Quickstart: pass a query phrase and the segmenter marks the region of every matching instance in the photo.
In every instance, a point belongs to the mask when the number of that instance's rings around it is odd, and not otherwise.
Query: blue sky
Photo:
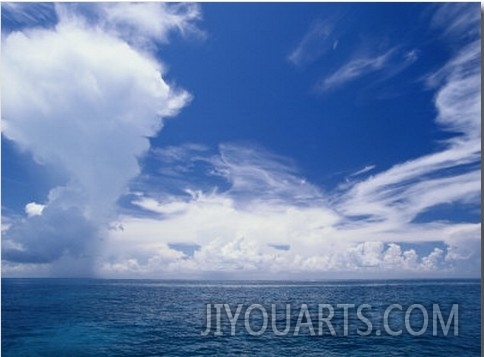
[[[415,3],[312,3],[96,4],[2,3],[2,275],[7,276],[78,276],[176,278],[328,278],[480,276],[480,3],[419,4]]]

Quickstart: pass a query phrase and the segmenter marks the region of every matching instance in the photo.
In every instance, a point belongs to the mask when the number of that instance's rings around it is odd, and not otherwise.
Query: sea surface
[[[2,356],[191,356],[200,355],[293,356],[297,355],[312,356],[479,356],[481,347],[480,280],[401,280],[327,281],[298,282],[294,281],[183,281],[148,280],[56,279],[1,279],[1,330]],[[441,321],[437,320],[434,334],[433,315],[434,304],[438,305],[445,323],[449,322],[446,336],[443,331]],[[232,327],[224,306],[219,304],[227,304],[234,318],[238,304],[242,304],[239,317]],[[360,311],[373,327],[370,331],[367,323],[358,317],[356,309],[363,304],[370,304]],[[321,331],[318,324],[323,317],[329,319],[334,329],[334,335],[323,321]],[[387,314],[387,326],[389,330],[385,329],[385,311],[393,304],[399,304],[403,309],[394,308]],[[272,318],[279,332],[289,326],[288,332],[279,337],[272,328]],[[405,314],[410,310],[408,321],[411,331],[405,327]],[[454,304],[458,306],[453,318],[449,319]],[[344,308],[341,304],[348,304],[345,324]],[[334,315],[331,319],[328,304],[332,306]],[[423,309],[428,313],[426,329],[424,315]],[[396,337],[387,332],[401,331]],[[327,304],[319,313],[320,304]],[[207,319],[207,303],[210,315]],[[272,303],[276,307],[272,315]],[[267,323],[264,331],[264,319]]]

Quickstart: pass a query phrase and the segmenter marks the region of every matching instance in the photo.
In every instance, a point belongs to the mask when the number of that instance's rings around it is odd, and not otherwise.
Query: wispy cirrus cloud
[[[323,92],[339,88],[357,79],[372,73],[382,72],[376,81],[383,81],[395,76],[417,61],[421,52],[415,48],[408,48],[403,44],[390,48],[382,48],[375,43],[370,44],[363,41],[352,50],[352,54],[344,54],[343,63],[332,69],[336,57],[330,55],[340,46],[340,39],[345,33],[341,26],[341,20],[319,20],[315,21],[298,44],[287,58],[294,66],[303,67],[317,62],[325,73],[314,86],[316,91]],[[378,51],[370,51],[369,48],[375,48],[380,47]]]
[[[474,25],[481,20],[481,15],[478,4],[474,3],[458,3],[454,4],[450,3],[443,3],[435,5],[436,10],[431,17],[431,26],[441,32],[441,37],[452,37],[458,41],[460,41],[478,36],[480,31],[478,27]]]
[[[427,83],[432,86],[444,84],[443,88],[439,91],[436,97],[436,106],[439,112],[437,122],[443,126],[448,131],[460,133],[467,139],[474,141],[480,137],[480,133],[481,123],[475,119],[476,113],[479,113],[481,108],[481,98],[475,94],[481,85],[480,59],[481,57],[481,44],[479,39],[470,43],[461,50],[458,55],[440,70],[427,77]],[[463,137],[455,137],[452,141],[460,141]]]
[[[60,3],[56,4],[56,10],[62,19],[71,22],[84,22],[87,26],[94,25],[115,36],[122,38],[132,46],[137,48],[144,47],[154,50],[156,44],[167,44],[172,36],[177,33],[185,38],[205,39],[206,33],[198,27],[198,23],[202,18],[200,6],[194,3],[183,3],[173,4],[141,2],[137,3],[120,2],[116,3],[106,2],[108,3],[80,3],[66,4]]]
[[[332,74],[321,81],[316,85],[318,90],[325,91],[339,87],[358,78],[373,72],[383,69],[389,62],[395,51],[396,50],[390,50],[378,56],[370,57],[371,56],[354,59],[339,68]]]
[[[375,169],[376,165],[368,165],[363,168],[349,175],[349,177],[352,177],[361,175],[370,171],[374,169]]]
[[[422,211],[439,203],[449,203],[458,200],[466,201],[480,193],[480,68],[478,62],[480,58],[480,41],[475,41],[461,50],[438,74],[441,87],[434,98],[437,111],[436,122],[442,130],[453,132],[454,136],[447,140],[445,150],[430,154],[396,165],[390,169],[356,185],[346,195],[347,199],[344,210],[348,214],[359,215],[368,213],[368,206],[372,205],[375,212],[382,217],[412,220]]]
[[[10,2],[3,2],[1,7],[2,11],[2,21],[12,23],[16,28],[39,27],[54,26],[57,21],[57,16],[54,4],[52,3],[32,3]]]
[[[322,56],[328,51],[337,47],[338,41],[334,36],[334,26],[331,22],[318,20],[312,25],[302,39],[294,49],[288,56],[288,60],[296,66],[301,66],[309,64],[315,61]]]

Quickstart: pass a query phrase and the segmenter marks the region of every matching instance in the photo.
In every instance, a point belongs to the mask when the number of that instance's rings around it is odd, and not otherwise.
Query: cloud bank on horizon
[[[420,110],[436,131],[444,133],[439,141],[421,149],[418,155],[388,164],[375,155],[372,162],[362,158],[330,187],[320,183],[311,171],[300,166],[308,151],[297,152],[298,143],[294,141],[294,152],[279,154],[272,143],[226,133],[228,139],[215,140],[208,135],[218,127],[208,126],[198,141],[182,136],[196,125],[182,115],[186,106],[194,120],[214,125],[203,110],[196,111],[197,91],[185,91],[166,78],[183,74],[167,70],[162,61],[174,47],[169,43],[191,38],[216,47],[217,33],[201,31],[202,8],[194,4],[121,3],[40,5],[2,3],[2,22],[10,24],[2,35],[2,141],[32,156],[32,165],[56,171],[65,183],[51,187],[42,201],[27,200],[17,212],[2,203],[2,272],[4,276],[59,276],[235,278],[416,277],[480,276],[480,151],[481,143],[480,130],[480,7],[467,4],[430,5],[423,13],[430,13],[429,30],[441,37],[433,42],[448,43],[448,54],[433,64],[423,46],[403,43],[358,47],[345,45],[344,22],[317,19],[287,51],[287,58],[279,58],[286,71],[310,73],[306,97],[329,108],[329,99],[360,90],[362,82],[388,87],[396,77],[397,84],[419,62],[428,61],[422,73],[409,74],[410,81],[428,93],[430,110]],[[182,128],[171,140],[162,128],[166,118],[177,116]],[[221,69],[213,73],[223,76],[223,56],[217,53]],[[419,130],[419,119],[407,118],[415,130]],[[232,98],[228,90],[226,98],[220,98],[219,106]],[[8,181],[2,180],[3,190],[9,190]],[[353,113],[363,119],[364,109]],[[216,11],[207,3],[205,11]],[[237,90],[248,89],[237,83]],[[284,111],[285,101],[278,103]]]

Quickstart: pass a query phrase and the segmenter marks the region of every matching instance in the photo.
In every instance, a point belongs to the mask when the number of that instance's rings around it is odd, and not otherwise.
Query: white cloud
[[[431,20],[431,26],[437,29],[443,37],[452,37],[459,41],[466,38],[477,36],[479,35],[479,26],[475,25],[481,21],[481,9],[478,3],[444,3],[440,4],[435,4],[436,10],[433,14]]]
[[[444,150],[396,165],[390,169],[356,185],[347,192],[339,208],[347,214],[358,215],[372,213],[381,219],[404,219],[410,221],[421,212],[440,203],[448,203],[475,199],[480,192],[480,153],[481,149],[480,134],[480,69],[476,60],[480,55],[480,45],[479,41],[467,46],[450,61],[439,74],[442,85],[435,98],[435,103],[438,113],[436,121],[443,129],[457,134],[447,141],[447,146]],[[463,172],[457,173],[448,170],[462,167]]]
[[[303,208],[287,205],[278,207],[255,204],[246,209],[237,208],[234,200],[217,197],[208,197],[201,200],[188,202],[184,211],[163,219],[122,217],[121,221],[126,230],[113,232],[106,243],[110,256],[100,261],[111,261],[100,267],[102,273],[108,276],[138,276],[139,271],[152,277],[175,273],[179,276],[210,276],[214,272],[224,272],[233,277],[242,277],[249,273],[254,277],[284,277],[286,273],[301,277],[308,277],[315,273],[348,272],[359,274],[387,275],[419,273],[440,269],[441,274],[445,271],[452,272],[449,266],[442,266],[444,259],[443,252],[439,255],[419,255],[415,249],[403,250],[400,244],[384,243],[390,239],[408,240],[416,244],[427,232],[419,227],[413,231],[396,233],[389,237],[384,230],[369,232],[360,229],[352,236],[350,230],[337,228],[337,216],[326,210],[316,207]],[[168,247],[178,242],[201,246],[191,257]],[[445,229],[436,229],[440,235],[438,242],[446,239]],[[291,246],[288,250],[274,249],[273,244]],[[124,275],[112,271],[113,266],[123,267]],[[129,270],[129,265],[133,260],[137,262],[136,270]],[[375,240],[366,241],[367,237]]]
[[[481,124],[480,120],[481,100],[480,94],[481,80],[480,62],[481,50],[481,41],[477,40],[469,44],[460,51],[459,55],[440,71],[430,78],[435,79],[444,76],[444,86],[438,93],[436,97],[436,106],[439,113],[437,122],[450,131],[460,133],[465,135],[467,140],[475,141],[480,140],[480,132]],[[463,138],[456,138],[457,142]]]
[[[4,135],[25,149],[30,150],[38,161],[52,163],[67,171],[76,186],[80,186],[85,200],[90,201],[91,216],[96,217],[114,202],[122,192],[128,180],[140,173],[136,158],[149,148],[147,137],[155,135],[162,125],[161,118],[175,115],[190,97],[186,92],[173,90],[163,79],[161,69],[158,64],[136,52],[123,41],[105,34],[64,24],[58,27],[56,31],[36,30],[28,34],[14,33],[6,37],[3,43],[2,67]]]
[[[240,200],[249,195],[260,200],[290,200],[294,202],[304,202],[308,201],[315,202],[323,197],[322,192],[316,187],[306,182],[304,178],[299,177],[293,163],[282,157],[269,153],[261,148],[226,144],[220,146],[220,158],[212,158],[211,161],[215,168],[215,172],[217,172],[231,183],[231,192],[235,195],[242,193]]]
[[[342,66],[331,75],[326,78],[318,85],[319,89],[324,91],[341,86],[342,85],[357,78],[372,72],[380,70],[385,67],[395,50],[391,50],[375,57],[363,57],[352,60]]]
[[[45,205],[40,204],[33,202],[29,203],[25,206],[25,211],[29,217],[35,216],[39,216],[41,215],[43,210],[45,207]]]
[[[194,23],[201,19],[201,13],[199,5],[195,3],[182,3],[174,4],[152,3],[107,3],[101,5],[104,11],[105,19],[108,23],[114,24],[119,31],[130,34],[135,33],[137,37],[142,36],[149,38],[153,38],[164,43],[168,42],[168,36],[175,29],[184,36],[194,35],[197,36],[203,36],[204,34]]]
[[[123,274],[135,276],[141,265],[143,274],[186,274],[190,276],[217,276],[216,272],[225,271],[232,277],[249,273],[254,277],[314,277],[333,272],[343,277],[345,272],[360,277],[374,276],[479,276],[480,266],[480,224],[456,220],[434,220],[419,222],[415,219],[437,206],[451,203],[478,206],[480,194],[480,130],[480,109],[478,105],[480,94],[476,70],[477,42],[460,51],[439,74],[440,88],[435,97],[438,126],[456,133],[441,150],[394,166],[338,191],[325,193],[302,178],[291,162],[258,149],[237,145],[221,145],[219,155],[206,155],[206,161],[213,166],[213,171],[228,181],[229,189],[223,192],[197,193],[185,198],[175,196],[161,202],[149,197],[137,196],[137,204],[154,213],[160,214],[159,218],[120,216],[124,231],[113,231],[105,243],[109,252],[115,247],[121,251],[110,265],[99,268],[105,275],[117,276],[110,267],[114,263],[126,268]],[[201,247],[192,256],[180,255],[168,245],[175,243],[187,243]],[[138,264],[136,269],[128,269],[133,258]],[[203,161],[204,151],[197,151],[198,159]],[[276,250],[275,246],[289,246],[287,250]],[[179,159],[185,156],[171,148]],[[374,169],[370,165],[359,173]]]
[[[422,259],[422,263],[425,270],[435,270],[438,268],[439,264],[442,260],[444,251],[443,250],[438,248],[434,248],[434,250],[427,256]]]
[[[364,214],[378,216],[379,220],[353,218],[347,211],[355,203],[348,201],[346,196],[326,196],[313,186],[307,192],[295,170],[283,165],[277,159],[258,150],[252,151],[244,147],[223,145],[218,160],[211,158],[212,163],[221,167],[230,183],[229,191],[206,193],[194,191],[190,197],[173,197],[159,201],[149,197],[137,197],[134,203],[160,216],[133,217],[125,216],[119,218],[125,230],[111,232],[105,251],[118,258],[99,268],[103,274],[114,276],[122,270],[125,276],[138,276],[139,272],[153,276],[160,274],[177,274],[194,277],[209,277],[221,271],[239,278],[250,271],[252,277],[283,277],[287,274],[299,277],[307,277],[317,273],[330,272],[397,276],[404,274],[458,274],[466,264],[480,260],[477,252],[461,258],[469,245],[480,244],[479,223],[430,222],[426,223],[413,223],[406,212],[416,215],[437,204],[449,201],[449,193],[440,191],[450,182],[435,183],[431,180],[406,182],[407,199],[396,209],[380,191],[388,190],[387,185],[377,186],[362,199],[362,207],[366,203]],[[481,192],[476,188],[465,184],[466,180],[474,183],[478,179],[474,172],[440,179],[455,182],[459,189],[449,189],[454,200],[476,199]],[[180,254],[169,246],[177,243],[189,244],[201,247],[191,256]],[[422,242],[434,248],[429,254],[417,253]],[[368,179],[354,185],[355,190],[373,180]],[[402,243],[413,244],[414,248],[402,249]],[[133,259],[137,262],[136,269],[128,270]],[[273,246],[288,246],[287,250],[277,249]],[[378,194],[372,202],[368,196]],[[418,172],[414,178],[423,176]],[[161,256],[173,257],[164,260]],[[471,272],[476,273],[478,265]],[[421,201],[413,201],[421,196]],[[467,237],[464,241],[457,237]]]
[[[117,199],[125,192],[128,181],[140,174],[137,158],[149,148],[147,137],[155,135],[162,126],[162,117],[176,114],[188,101],[188,95],[164,82],[162,67],[148,55],[131,46],[123,31],[138,28],[140,36],[163,42],[167,35],[146,12],[152,5],[133,8],[134,13],[112,11],[111,26],[92,29],[83,22],[61,22],[55,30],[36,29],[7,35],[3,40],[2,70],[4,135],[32,152],[38,161],[50,163],[67,172],[70,179],[66,186],[53,189],[41,214],[10,222],[4,235],[3,255],[7,274],[21,274],[32,271],[31,266],[40,266],[43,274],[56,267],[78,269],[72,259],[94,269],[97,274],[116,277],[212,277],[224,271],[231,277],[251,276],[269,278],[289,276],[322,278],[332,273],[354,277],[418,275],[425,276],[478,275],[480,266],[480,224],[448,220],[420,222],[415,219],[439,204],[477,204],[480,196],[480,119],[478,75],[476,67],[477,42],[463,49],[444,69],[433,76],[433,84],[439,88],[435,100],[438,125],[454,133],[441,150],[397,165],[334,192],[324,192],[301,175],[290,160],[247,145],[223,144],[217,153],[193,144],[153,151],[154,155],[180,172],[197,160],[208,166],[207,175],[225,180],[228,188],[221,190],[202,190],[192,181],[183,181],[184,195],[135,193],[132,203],[150,215],[121,215],[113,222],[112,210]],[[327,79],[332,87],[385,67],[392,51],[375,58],[352,60]],[[146,25],[132,19],[132,14],[140,11],[147,17]],[[191,254],[175,249],[180,245],[200,247]],[[369,171],[372,167],[366,167],[353,175]],[[105,232],[108,226],[121,228]],[[302,62],[302,52],[295,59]]]
[[[59,21],[55,28],[29,28],[2,36],[2,134],[20,147],[30,152],[38,163],[47,163],[69,177],[65,186],[52,189],[42,215],[38,215],[39,207],[31,204],[25,209],[30,218],[12,223],[6,235],[22,244],[25,250],[3,249],[3,258],[11,261],[34,262],[46,262],[58,259],[67,253],[79,257],[83,254],[93,254],[89,246],[94,246],[113,217],[116,201],[125,191],[129,180],[141,173],[137,158],[149,149],[149,137],[155,136],[162,127],[164,118],[176,115],[191,99],[188,93],[164,81],[164,69],[151,55],[130,45],[129,40],[138,35],[166,41],[171,31],[185,31],[193,26],[192,21],[198,19],[197,6],[156,4],[103,4],[112,15],[112,24],[127,24],[123,31],[113,32],[102,24],[90,23],[75,6],[80,6],[95,12],[99,10],[96,4],[63,4],[56,6]],[[150,23],[135,22],[131,13],[145,13]],[[123,9],[124,15],[120,15],[118,6]],[[154,27],[155,15],[159,27]]]
[[[374,169],[375,169],[376,166],[374,165],[368,165],[363,168],[349,175],[349,177],[353,177],[356,176],[361,175]]]
[[[83,28],[60,25],[56,31],[36,30],[28,34],[14,33],[7,36],[3,43],[2,68],[4,135],[17,144],[33,153],[36,160],[56,165],[67,172],[76,187],[80,187],[82,197],[93,212],[85,212],[96,218],[108,209],[123,191],[127,181],[139,173],[137,158],[150,147],[147,137],[155,135],[162,126],[162,118],[175,115],[190,97],[186,92],[174,90],[163,80],[160,66],[134,50],[121,40]]]
[[[331,39],[334,28],[334,26],[328,22],[317,21],[313,24],[293,51],[288,55],[288,60],[297,66],[305,65],[316,60],[329,50],[331,49],[335,50],[339,41]]]
[[[151,150],[151,153],[158,159],[163,161],[164,163],[169,164],[178,161],[183,161],[196,160],[200,154],[203,154],[209,150],[206,146],[198,144],[191,143],[178,146],[172,146],[164,147],[163,149],[159,148],[155,148]]]
[[[171,35],[177,33],[186,38],[191,37],[204,38],[205,34],[196,24],[202,17],[200,6],[195,3],[185,3],[171,4],[148,2],[143,3],[113,2],[105,3],[56,3],[56,9],[61,22],[90,24],[95,19],[96,27],[102,28],[103,32],[122,38],[135,48],[153,48],[153,42],[164,44],[168,43]]]

